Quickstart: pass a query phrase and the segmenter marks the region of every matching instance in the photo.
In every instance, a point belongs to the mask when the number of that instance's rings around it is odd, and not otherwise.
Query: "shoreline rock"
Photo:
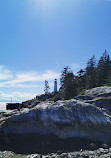
[[[110,144],[109,139],[110,141],[111,135],[111,122],[109,118],[100,110],[96,107],[88,103],[85,103],[81,101],[72,99],[72,100],[52,102],[53,101],[48,101],[39,103],[38,105],[31,109],[23,109],[20,111],[16,110],[8,113],[3,114],[4,118],[1,118],[0,121],[1,132],[3,140],[3,143],[7,146],[15,147],[15,150],[22,150],[23,147],[26,152],[32,148],[32,151],[36,152],[37,149],[34,148],[34,146],[38,146],[42,152],[46,147],[46,151],[49,147],[53,150],[58,150],[62,148],[64,150],[78,150],[85,146],[87,150],[90,143],[94,143],[101,144],[106,143]],[[67,144],[70,144],[69,148],[68,149]],[[28,148],[25,148],[24,146],[28,146]]]
[[[66,152],[58,151],[57,153],[41,154],[36,153],[28,155],[16,154],[10,151],[0,151],[0,156],[5,158],[8,157],[25,158],[104,158],[102,157],[106,158],[110,158],[111,156],[111,147],[110,149],[106,149],[100,148],[98,149],[93,151],[89,150],[82,150],[81,148],[81,150],[77,152],[78,151],[74,152],[68,152],[70,153]]]
[[[98,146],[98,148],[103,144],[111,145],[111,118],[109,109],[106,110],[96,105],[97,101],[91,100],[91,97],[83,96],[83,98],[78,98],[70,100],[63,100],[65,101],[60,100],[55,102],[52,101],[34,102],[34,108],[30,105],[28,106],[32,108],[26,108],[19,110],[21,111],[16,110],[0,113],[0,140],[2,140],[2,146],[4,146],[4,150],[7,147],[10,151],[11,147],[14,151],[19,151],[23,152],[26,151],[35,152],[39,150],[43,152],[45,149],[48,153],[48,148],[50,148],[49,152],[60,150],[66,151],[74,151],[82,149],[90,149],[90,143],[94,144]],[[100,86],[96,94],[101,93]],[[95,89],[89,91],[94,94]],[[27,148],[24,147],[27,146]],[[105,109],[105,104],[104,107]],[[109,95],[109,91],[108,92]]]
[[[86,137],[90,137],[91,134],[93,138],[94,132],[96,132],[95,136],[96,135],[100,135],[98,134],[102,132],[100,131],[107,131],[107,132],[111,130],[111,123],[109,119],[97,108],[89,104],[82,102],[74,100],[70,100],[68,101],[58,101],[54,103],[52,102],[43,102],[39,104],[34,108],[29,110],[30,109],[25,109],[17,114],[12,115],[12,116],[7,119],[6,120],[3,125],[3,131],[5,134],[12,133],[19,134],[30,133],[51,134],[51,133],[56,135],[60,137],[61,138],[66,138],[75,136]]]

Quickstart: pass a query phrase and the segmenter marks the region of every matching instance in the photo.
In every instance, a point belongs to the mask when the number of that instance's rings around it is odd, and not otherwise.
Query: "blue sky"
[[[0,101],[9,101],[12,96],[14,101],[20,101],[35,97],[36,94],[40,94],[44,92],[44,80],[48,80],[52,92],[53,88],[53,83],[55,78],[59,78],[61,72],[63,68],[69,65],[75,73],[80,69],[85,67],[88,59],[95,55],[97,59],[101,56],[105,49],[107,49],[108,53],[111,54],[111,0],[0,0]]]

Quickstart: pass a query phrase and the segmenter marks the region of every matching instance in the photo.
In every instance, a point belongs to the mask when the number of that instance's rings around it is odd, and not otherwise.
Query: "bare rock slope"
[[[85,95],[96,97],[103,96],[107,96],[111,95],[111,87],[104,86],[102,87],[98,87],[90,89],[85,91]]]
[[[2,126],[2,132],[6,135],[11,133],[12,134],[22,134],[37,133],[41,135],[53,134],[61,138],[65,139],[71,137],[81,137],[103,141],[108,141],[110,136],[111,136],[111,123],[109,119],[106,115],[103,114],[103,112],[94,106],[90,105],[90,104],[75,100],[69,100],[67,101],[58,101],[54,103],[55,102],[42,102],[32,109],[26,109],[22,110],[19,112],[8,117],[1,126]]]

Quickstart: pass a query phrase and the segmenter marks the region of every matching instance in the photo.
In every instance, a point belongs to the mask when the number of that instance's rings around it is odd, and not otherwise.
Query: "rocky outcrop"
[[[98,101],[93,99],[96,95],[89,95],[91,96],[86,95],[71,100],[54,102],[52,101],[37,102],[35,101],[30,103],[30,106],[28,102],[28,107],[31,107],[26,109],[27,105],[24,109],[22,108],[19,112],[18,110],[8,111],[0,114],[0,140],[9,147],[9,146],[13,147],[13,148],[17,146],[17,150],[26,151],[26,148],[23,146],[27,147],[28,152],[31,148],[31,152],[35,152],[37,149],[45,151],[49,149],[52,151],[63,149],[61,150],[67,149],[76,150],[80,149],[84,147],[89,148],[89,144],[94,143],[100,144],[105,143],[111,144],[110,139],[111,141],[111,118],[110,113],[107,113],[104,109],[98,105],[100,105]],[[92,92],[89,93],[92,94]]]
[[[32,101],[28,100],[30,101],[26,101],[21,103],[7,103],[6,106],[6,110],[13,110],[18,109],[19,110],[23,108],[32,108],[38,104],[40,103],[40,102],[36,100]]]
[[[111,112],[111,98],[99,98],[101,99],[97,99],[93,101],[93,103],[94,105],[99,107],[102,108],[107,109],[108,112]]]
[[[104,114],[105,114],[105,113],[109,115],[110,121],[111,119],[111,115],[110,117],[111,113],[111,87],[107,87],[105,86],[103,87],[99,87],[93,88],[89,90],[86,90],[84,95],[78,96],[77,95],[74,99],[80,100],[85,102],[86,103],[92,104],[92,105],[97,107],[101,109]]]
[[[107,117],[97,108],[89,104],[80,101],[74,100],[71,100],[67,101],[58,101],[54,103],[55,102],[42,102],[32,109],[25,109],[9,117],[5,121],[2,127],[3,132],[5,135],[10,134],[24,134],[37,133],[43,135],[53,134],[54,135],[59,137],[60,138],[64,139],[72,137],[81,137],[90,139],[94,140],[108,141],[109,137],[110,137],[111,127],[111,123],[108,117]]]
[[[91,96],[94,97],[98,97],[103,96],[104,97],[111,96],[111,87],[107,87],[103,86],[105,87],[99,87],[93,88],[89,90],[87,90],[85,91],[85,95]]]
[[[10,146],[14,149],[16,146],[16,150],[24,152],[27,151],[36,152],[41,150],[48,153],[49,149],[54,152],[61,149],[71,151],[82,149],[80,148],[90,149],[90,144],[97,144],[99,148],[101,144],[108,143],[106,144],[111,145],[111,98],[110,100],[111,87],[98,87],[90,90],[86,91],[85,95],[76,97],[74,99],[65,101],[58,101],[54,102],[52,101],[46,101],[40,102],[36,100],[26,102],[22,103],[22,109],[9,111],[0,113],[0,144],[5,144],[9,147]],[[102,96],[99,99],[98,96]]]
[[[45,154],[45,155],[35,153],[35,154],[26,155],[16,154],[12,152],[8,151],[0,152],[0,157],[7,158],[13,157],[20,158],[110,158],[111,156],[111,148],[109,149],[98,148],[100,149],[92,151],[90,150],[83,150],[81,149],[80,151],[76,152],[64,153],[61,151],[59,151],[56,153]]]

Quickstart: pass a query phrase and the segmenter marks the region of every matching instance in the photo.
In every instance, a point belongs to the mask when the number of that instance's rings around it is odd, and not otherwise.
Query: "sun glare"
[[[53,7],[55,0],[30,0],[30,4],[31,3],[37,8],[42,9],[43,12],[46,12],[47,10],[48,9],[52,7]]]

